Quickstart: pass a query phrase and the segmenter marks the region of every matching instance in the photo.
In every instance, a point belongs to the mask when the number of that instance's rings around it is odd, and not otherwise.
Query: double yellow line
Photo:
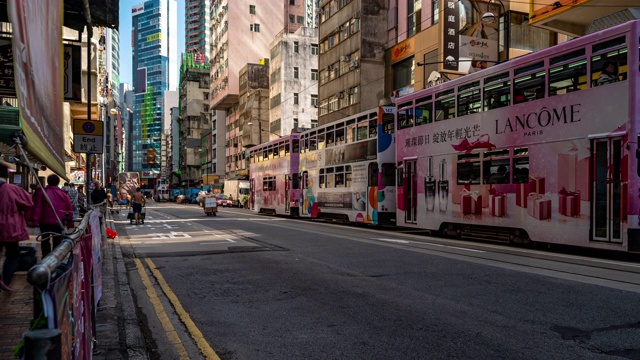
[[[203,335],[182,306],[177,297],[156,267],[152,260],[147,258],[145,260],[151,272],[160,286],[164,294],[169,300],[173,306],[176,312],[200,350],[205,359],[210,360],[221,360],[205,339]],[[150,280],[140,259],[135,258],[134,261],[142,281],[145,286],[147,294],[161,323],[170,343],[174,345],[181,359],[189,359],[188,353],[173,326]]]

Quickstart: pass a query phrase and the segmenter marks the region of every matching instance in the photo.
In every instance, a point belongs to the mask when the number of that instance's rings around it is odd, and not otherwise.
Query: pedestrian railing
[[[29,270],[27,280],[34,288],[34,319],[31,330],[24,334],[23,359],[90,359],[96,346],[95,335],[95,316],[102,291],[102,257],[106,236],[104,216],[105,212],[104,204],[98,204],[91,207],[79,224],[73,231],[65,235],[60,245]]]

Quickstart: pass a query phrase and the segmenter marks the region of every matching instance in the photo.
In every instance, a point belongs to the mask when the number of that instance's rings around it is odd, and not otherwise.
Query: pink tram
[[[640,136],[640,21],[636,20],[509,61],[475,73],[396,99],[396,159],[398,167],[397,225],[440,231],[444,235],[518,242],[541,242],[620,251],[640,252],[638,156]]]
[[[250,185],[249,208],[255,212],[282,215],[298,216],[301,198],[301,190],[299,176],[300,134],[293,134],[253,147],[249,151],[249,167]]]

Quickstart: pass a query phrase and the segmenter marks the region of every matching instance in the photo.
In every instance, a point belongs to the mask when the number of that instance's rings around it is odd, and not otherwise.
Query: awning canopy
[[[101,26],[116,29],[119,27],[119,0],[89,0],[91,19],[94,26]],[[81,32],[86,26],[86,19],[84,13],[84,5],[83,0],[64,0],[64,26]],[[10,22],[8,15],[8,11],[0,11],[0,21],[5,22]],[[7,0],[0,0],[0,9],[7,10]]]

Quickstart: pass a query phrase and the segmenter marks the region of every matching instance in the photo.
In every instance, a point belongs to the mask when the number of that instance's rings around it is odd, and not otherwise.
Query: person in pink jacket
[[[34,209],[33,220],[36,225],[40,227],[40,231],[42,235],[41,247],[43,259],[47,255],[62,242],[62,238],[63,229],[58,221],[59,218],[67,228],[74,228],[73,217],[73,208],[69,197],[63,190],[59,188],[60,179],[56,174],[52,174],[47,177],[47,185],[44,190],[50,199],[53,210],[42,192],[36,194],[34,198]],[[51,241],[53,241],[53,248],[51,242]]]
[[[4,246],[6,249],[6,258],[3,266],[2,275],[0,282],[0,288],[7,291],[14,291],[10,286],[11,281],[18,266],[20,257],[19,242],[28,239],[29,237],[23,212],[33,206],[32,197],[27,191],[18,186],[6,183],[8,176],[8,168],[0,162],[0,252]]]

